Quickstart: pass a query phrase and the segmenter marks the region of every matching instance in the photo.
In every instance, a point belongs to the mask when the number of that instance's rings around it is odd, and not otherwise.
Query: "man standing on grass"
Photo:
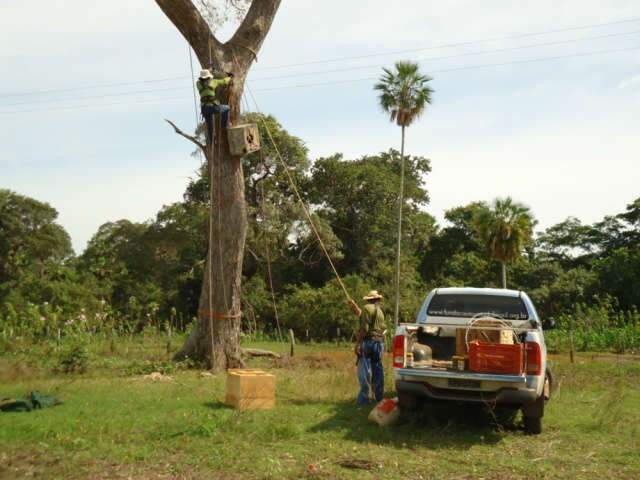
[[[384,370],[383,366],[384,344],[384,336],[386,332],[385,316],[380,306],[381,301],[383,297],[375,289],[362,298],[366,302],[362,310],[352,299],[350,303],[351,308],[360,319],[359,331],[356,340],[355,351],[359,363],[358,374],[360,385],[360,390],[357,400],[358,405],[368,404],[369,400],[369,388],[371,384],[376,402],[382,401],[384,392]],[[365,362],[362,366],[360,362]]]

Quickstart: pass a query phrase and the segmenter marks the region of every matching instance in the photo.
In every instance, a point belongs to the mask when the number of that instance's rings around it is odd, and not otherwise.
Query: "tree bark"
[[[214,144],[207,144],[204,149],[209,171],[211,189],[210,194],[211,209],[210,213],[209,246],[198,313],[198,321],[182,348],[176,356],[181,359],[187,357],[201,361],[206,360],[213,370],[243,366],[240,347],[241,309],[241,288],[242,270],[247,224],[247,218],[241,157],[231,156],[226,131],[222,131],[218,120]],[[231,109],[229,119],[232,125],[238,123],[240,112],[240,101],[248,72],[268,32],[281,0],[257,0],[253,1],[242,23],[230,41],[224,44],[218,41],[202,16],[191,0],[155,0],[160,8],[192,47],[202,67],[207,69],[212,62],[221,71],[234,73],[234,78],[222,101],[227,103]]]
[[[394,317],[395,326],[397,327],[399,320],[400,290],[400,266],[401,248],[402,226],[404,186],[404,158],[405,136],[405,126],[401,125],[401,155],[400,159],[401,167],[398,215],[398,232],[397,241],[396,264],[395,306]]]

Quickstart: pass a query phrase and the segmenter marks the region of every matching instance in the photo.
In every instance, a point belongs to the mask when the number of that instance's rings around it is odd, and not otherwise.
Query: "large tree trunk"
[[[217,370],[241,366],[242,361],[239,342],[241,319],[241,289],[242,269],[247,223],[241,157],[235,157],[230,154],[226,131],[221,131],[218,122],[215,135],[215,145],[208,144],[204,150],[208,162],[211,187],[211,206],[208,253],[198,313],[198,322],[177,356],[207,361],[212,369]],[[239,105],[248,71],[268,32],[281,0],[254,0],[239,28],[227,43],[222,44],[216,39],[206,22],[190,0],[155,0],[158,5],[193,48],[202,66],[206,69],[211,61],[223,72],[233,72],[234,79],[227,92],[227,102],[231,108],[230,122],[237,125],[240,112]]]

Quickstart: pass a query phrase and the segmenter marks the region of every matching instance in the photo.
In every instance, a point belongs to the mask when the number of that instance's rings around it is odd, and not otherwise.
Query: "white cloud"
[[[640,85],[640,74],[639,74],[627,78],[621,81],[618,86],[619,89],[624,89],[629,87],[634,86]]]

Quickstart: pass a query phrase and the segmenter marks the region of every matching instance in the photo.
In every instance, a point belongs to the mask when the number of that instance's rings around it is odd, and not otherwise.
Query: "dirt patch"
[[[343,366],[349,356],[343,355],[338,356],[325,354],[322,354],[310,354],[292,357],[284,356],[279,359],[274,359],[273,364],[273,368],[299,368],[322,369],[329,369]],[[340,354],[345,352],[336,352]]]
[[[124,479],[131,480],[201,480],[213,478],[223,480],[240,480],[243,476],[223,471],[198,471],[186,473],[179,473],[171,472],[171,465],[121,464],[117,463],[96,461],[84,464],[71,470],[66,465],[65,458],[51,458],[51,453],[45,454],[34,451],[30,452],[0,453],[0,480],[5,480],[23,478],[61,478],[79,480],[83,479],[100,480]]]
[[[0,382],[5,383],[10,383],[18,381],[22,381],[28,379],[37,378],[41,376],[41,372],[39,370],[20,362],[10,362],[6,360],[0,359]]]

